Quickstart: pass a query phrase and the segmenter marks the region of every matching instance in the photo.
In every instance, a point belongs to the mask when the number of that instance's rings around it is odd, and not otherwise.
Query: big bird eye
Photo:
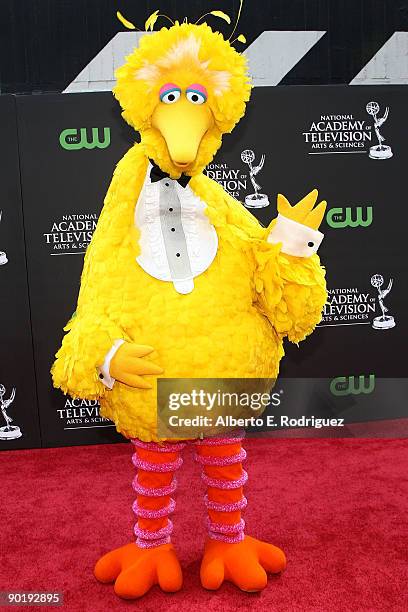
[[[201,91],[189,88],[186,92],[186,96],[189,101],[194,104],[200,105],[205,103],[207,99],[207,97],[204,91]]]
[[[173,104],[180,98],[181,92],[180,88],[175,87],[171,89],[168,89],[160,93],[160,100],[165,103],[168,104]]]

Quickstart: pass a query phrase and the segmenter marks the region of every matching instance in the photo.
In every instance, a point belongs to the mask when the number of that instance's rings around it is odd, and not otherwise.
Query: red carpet
[[[288,570],[280,577],[271,577],[268,587],[261,594],[247,595],[227,583],[215,594],[203,590],[199,584],[199,564],[204,534],[202,492],[198,466],[193,464],[190,449],[185,450],[185,463],[180,473],[174,538],[185,573],[184,588],[179,594],[165,595],[157,587],[140,601],[127,602],[117,599],[110,586],[98,584],[91,575],[94,562],[104,552],[130,541],[133,518],[130,508],[133,496],[130,484],[133,473],[130,444],[1,452],[0,589],[63,591],[65,599],[63,610],[78,612],[115,610],[172,611],[233,611],[250,609],[277,612],[333,611],[340,612],[377,611],[407,612],[408,606],[407,586],[408,574],[408,440],[267,440],[247,440],[249,481],[246,488],[249,504],[245,513],[248,533],[272,542],[285,550],[288,558]],[[32,611],[44,608],[27,606],[9,609]]]

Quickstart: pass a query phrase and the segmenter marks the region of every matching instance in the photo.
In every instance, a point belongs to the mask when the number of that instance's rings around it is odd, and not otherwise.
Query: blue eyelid
[[[207,100],[207,96],[201,91],[192,88],[188,88],[186,91],[186,93],[191,92],[195,93],[204,98],[204,100]]]
[[[161,93],[159,97],[162,102],[164,96],[168,95],[169,93],[177,91],[177,92],[181,93],[181,89],[179,88],[171,88]]]

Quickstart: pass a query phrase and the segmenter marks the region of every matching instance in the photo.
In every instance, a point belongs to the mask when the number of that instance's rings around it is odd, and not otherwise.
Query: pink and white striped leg
[[[205,498],[205,502],[208,512],[207,523],[209,538],[228,543],[234,543],[241,542],[244,538],[245,521],[241,516],[241,511],[247,506],[247,501],[243,493],[243,487],[248,477],[246,472],[242,467],[242,462],[246,457],[246,452],[242,447],[240,438],[215,438],[196,442],[197,453],[196,459],[203,467],[202,478],[208,488]]]
[[[133,510],[138,520],[133,530],[136,536],[136,544],[141,548],[153,548],[170,542],[170,538],[173,528],[172,521],[167,517],[175,510],[175,500],[170,496],[176,489],[178,483],[174,473],[183,463],[180,453],[186,443],[164,443],[160,444],[152,442],[146,443],[136,439],[131,439],[136,451],[132,457],[132,461],[137,469],[137,475],[133,482],[133,487],[138,495],[133,505]]]

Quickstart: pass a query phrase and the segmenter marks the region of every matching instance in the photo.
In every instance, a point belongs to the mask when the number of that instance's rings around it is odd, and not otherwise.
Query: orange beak
[[[174,104],[168,104],[161,102],[156,106],[152,116],[152,126],[159,130],[166,143],[170,157],[173,163],[178,169],[182,171],[192,164],[196,159],[201,141],[205,133],[211,128],[214,123],[213,115],[208,104],[194,104],[189,101],[183,94]]]

